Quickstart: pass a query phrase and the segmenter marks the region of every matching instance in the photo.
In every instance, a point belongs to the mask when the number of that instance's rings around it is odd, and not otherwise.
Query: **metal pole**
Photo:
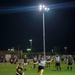
[[[31,49],[31,53],[32,51],[32,41],[30,41]]]
[[[43,44],[44,56],[45,58],[45,16],[43,11]]]

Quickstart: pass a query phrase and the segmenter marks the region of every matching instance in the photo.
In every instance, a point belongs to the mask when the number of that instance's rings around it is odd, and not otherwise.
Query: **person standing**
[[[50,61],[50,55],[47,55],[46,58],[47,61]],[[47,67],[50,67],[50,62],[46,63],[47,65]]]
[[[60,57],[61,56],[57,55],[55,57],[55,65],[57,72],[59,68],[60,70],[61,71],[60,63],[61,59],[60,61]]]
[[[25,72],[27,69],[27,63],[28,65],[27,61],[27,57],[28,56],[24,55],[24,68]]]
[[[72,55],[69,55],[68,60],[67,58],[68,67],[67,65],[67,70],[73,71],[72,70],[72,64],[74,63],[74,59],[73,59]]]
[[[35,68],[38,60],[36,54],[33,58],[33,68]]]

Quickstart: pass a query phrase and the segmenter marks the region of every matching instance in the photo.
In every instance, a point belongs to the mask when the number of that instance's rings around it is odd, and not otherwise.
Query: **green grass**
[[[73,70],[71,71],[66,71],[67,65],[68,64],[62,64],[61,66],[62,70],[60,71],[56,71],[56,68],[55,68],[53,63],[51,63],[51,67],[49,68],[45,67],[44,75],[75,75],[75,65],[73,65]],[[16,69],[15,69],[17,65],[18,64],[14,65],[16,64],[1,64],[0,62],[0,75],[15,75],[16,71]],[[41,74],[37,73],[37,66],[34,70],[34,68],[32,68],[32,65],[28,65],[27,71],[24,71],[25,75],[39,75]]]

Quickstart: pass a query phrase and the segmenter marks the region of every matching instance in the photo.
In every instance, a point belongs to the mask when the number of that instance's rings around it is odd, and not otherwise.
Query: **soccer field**
[[[45,67],[45,70],[43,75],[75,75],[75,65],[73,65],[73,70],[71,71],[66,71],[67,65],[68,64],[62,64],[61,66],[62,70],[60,71],[56,71],[56,69],[53,63],[51,63],[51,66],[49,68]],[[16,72],[16,68],[17,64],[6,64],[2,63],[4,64],[0,63],[0,75],[17,75],[15,74]],[[24,71],[25,75],[39,75],[41,74],[37,72],[37,65],[36,68],[32,68],[32,65],[28,65],[27,70],[28,71]]]

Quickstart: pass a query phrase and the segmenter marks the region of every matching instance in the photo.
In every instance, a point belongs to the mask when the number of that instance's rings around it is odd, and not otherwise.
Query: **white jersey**
[[[34,57],[33,60],[36,61],[37,61],[37,57]]]
[[[55,57],[55,60],[56,62],[60,62],[60,57],[58,56],[59,57]]]
[[[50,56],[45,57],[48,59],[50,59]]]
[[[45,66],[46,60],[40,60],[39,66]]]

